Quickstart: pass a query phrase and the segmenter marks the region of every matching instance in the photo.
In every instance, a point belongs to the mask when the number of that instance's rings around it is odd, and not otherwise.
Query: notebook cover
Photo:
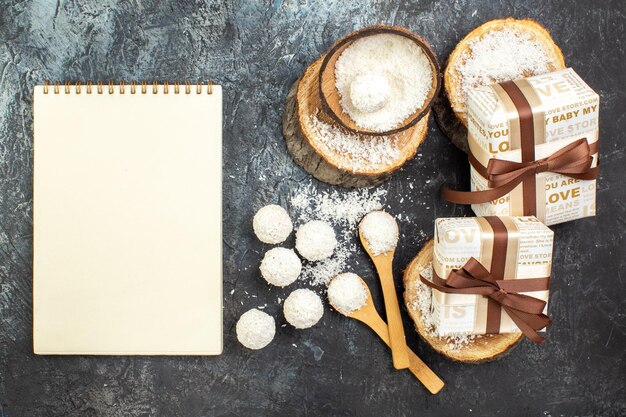
[[[222,89],[214,85],[210,95],[205,84],[200,94],[193,85],[191,93],[165,93],[163,85],[154,93],[151,84],[145,93],[130,94],[129,87],[122,93],[119,86],[104,87],[104,92],[87,94],[84,85],[79,93],[73,85],[67,94],[63,85],[56,94],[51,87],[36,86],[34,92],[34,175],[33,344],[35,354],[173,355],[214,355],[222,352],[221,157]]]

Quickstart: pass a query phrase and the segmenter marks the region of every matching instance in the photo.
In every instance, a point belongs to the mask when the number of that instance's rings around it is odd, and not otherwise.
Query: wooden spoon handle
[[[393,277],[392,266],[392,257],[378,256],[374,261],[380,280],[383,293],[389,332],[390,344],[392,352],[393,365],[397,369],[404,369],[409,367],[410,363],[403,325]]]
[[[409,369],[425,387],[430,393],[435,394],[441,390],[445,384],[412,350],[406,347],[410,363]],[[378,314],[368,314],[367,321],[363,320],[360,320],[377,333],[380,338],[390,347],[389,331],[387,325]]]

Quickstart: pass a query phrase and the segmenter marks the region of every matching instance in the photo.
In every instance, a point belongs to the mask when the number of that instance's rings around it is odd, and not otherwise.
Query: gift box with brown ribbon
[[[553,232],[535,217],[503,217],[489,216],[472,218],[441,218],[436,220],[432,276],[422,276],[421,281],[432,288],[432,316],[436,332],[441,336],[460,334],[486,334],[522,332],[533,341],[540,343],[544,338],[538,333],[551,322],[546,314],[549,294],[549,283],[552,260]]]
[[[478,216],[498,215],[527,216],[533,215],[549,225],[595,215],[597,165],[598,161],[598,131],[599,97],[571,68],[556,72],[492,85],[471,90],[467,96],[469,157],[471,168],[471,193],[444,189],[443,196],[449,201],[461,204],[472,204],[472,208]]]

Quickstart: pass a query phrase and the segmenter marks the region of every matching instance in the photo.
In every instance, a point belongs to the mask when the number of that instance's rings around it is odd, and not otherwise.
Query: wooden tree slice
[[[444,134],[449,138],[453,145],[454,145],[465,153],[469,153],[469,146],[467,137],[468,131],[464,124],[458,119],[452,108],[449,100],[444,89],[441,89],[433,104],[432,108],[435,120],[437,124]]]
[[[432,336],[425,328],[421,311],[416,307],[419,291],[424,291],[428,288],[421,283],[419,278],[420,272],[432,262],[433,257],[434,241],[430,240],[424,246],[418,254],[411,262],[404,272],[404,283],[405,289],[404,298],[407,309],[414,322],[417,331],[421,338],[427,342],[434,350],[453,360],[470,363],[479,363],[494,360],[508,352],[519,343],[523,336],[521,333],[486,335],[478,335],[462,347],[454,349],[449,344],[446,338]]]
[[[330,184],[351,188],[360,187],[368,187],[377,185],[385,181],[390,177],[390,173],[377,175],[354,175],[348,172],[340,170],[335,166],[327,162],[310,144],[300,129],[297,112],[296,90],[297,92],[298,81],[296,81],[291,88],[287,97],[285,109],[283,116],[283,133],[288,150],[295,162],[307,172],[317,179]]]
[[[493,31],[501,31],[507,28],[527,34],[534,40],[542,44],[553,62],[547,62],[549,70],[554,71],[566,68],[564,58],[561,50],[555,43],[546,29],[539,23],[531,19],[525,19],[519,20],[511,18],[492,20],[487,22],[471,31],[458,43],[448,58],[444,72],[444,86],[445,96],[449,101],[453,112],[457,120],[465,127],[467,126],[466,115],[466,107],[462,95],[463,78],[458,68],[464,61],[464,56],[471,53],[470,43],[481,38],[486,34]],[[456,121],[447,115],[445,107],[434,104],[434,109],[437,114],[436,119],[441,128],[450,138],[454,144],[463,150],[467,149],[466,133],[462,146],[457,145],[461,140],[462,130]],[[520,77],[528,77],[536,74],[526,70]],[[493,78],[493,82],[504,81]]]
[[[301,78],[292,87],[288,95],[283,118],[283,134],[287,143],[287,147],[295,162],[317,179],[331,184],[347,187],[367,187],[379,184],[388,179],[391,174],[415,155],[419,146],[425,138],[428,131],[428,114],[415,125],[394,136],[398,152],[396,157],[384,164],[368,162],[355,166],[353,156],[348,152],[330,149],[315,132],[307,121],[313,115],[325,123],[332,124],[333,122],[329,117],[325,117],[321,107],[318,84],[318,74],[322,57],[309,66]],[[375,136],[360,135],[360,140],[367,142],[369,140],[382,140],[381,137]],[[346,135],[355,133],[346,131]]]

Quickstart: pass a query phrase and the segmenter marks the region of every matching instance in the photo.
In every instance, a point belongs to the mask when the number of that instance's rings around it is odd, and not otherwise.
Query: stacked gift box
[[[433,319],[439,335],[509,333],[522,332],[536,343],[544,340],[540,333],[550,322],[546,314],[549,295],[549,280],[552,261],[553,232],[546,226],[595,215],[596,183],[598,160],[598,131],[599,97],[571,68],[525,79],[504,82],[471,90],[467,96],[468,109],[467,113],[471,191],[467,192],[444,189],[443,198],[458,204],[471,204],[477,218],[436,219],[432,278],[421,280],[432,288],[432,309]]]

